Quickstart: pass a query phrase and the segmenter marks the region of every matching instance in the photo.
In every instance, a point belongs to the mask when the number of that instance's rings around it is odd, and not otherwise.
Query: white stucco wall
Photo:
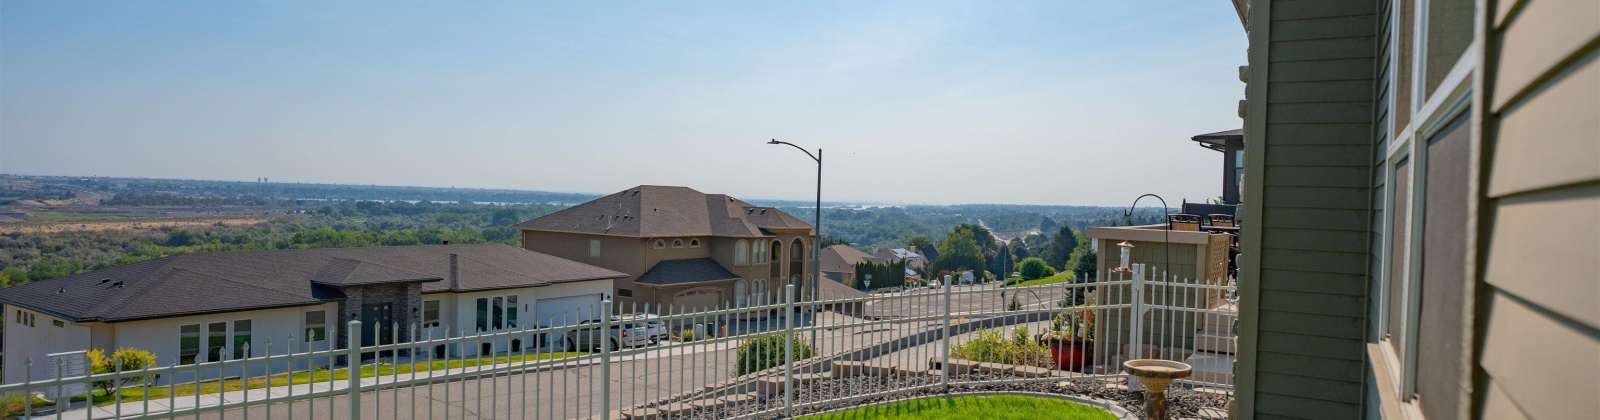
[[[567,283],[547,286],[452,294],[428,294],[423,296],[424,301],[441,299],[441,326],[449,326],[448,336],[458,337],[477,334],[476,317],[476,299],[516,295],[518,300],[517,315],[519,324],[531,328],[541,325],[558,325],[538,316],[554,310],[575,311],[581,308],[587,313],[588,303],[598,307],[600,296],[611,293],[612,283],[609,279],[585,282]],[[499,353],[512,348],[509,336],[482,340],[478,345],[448,348],[451,357],[475,357],[479,355],[484,343],[490,343],[492,351]],[[538,341],[529,336],[521,342],[532,345]],[[428,332],[436,337],[443,336],[446,332],[437,330]],[[559,342],[559,337],[548,337],[547,342]],[[558,305],[558,308],[541,307],[540,302],[547,306]],[[569,317],[574,324],[578,321],[574,318]]]
[[[3,381],[8,384],[22,382],[26,379],[26,361],[31,358],[33,362],[32,379],[38,380],[55,378],[54,369],[46,355],[56,353],[85,350],[90,348],[91,331],[89,326],[67,322],[59,318],[9,305],[0,305],[3,309],[5,341],[4,348]],[[17,310],[33,315],[34,322],[32,327],[16,324]],[[63,321],[63,327],[54,326],[54,321]]]
[[[333,320],[338,307],[336,302],[319,305],[168,318],[106,324],[116,328],[117,347],[149,350],[157,356],[158,366],[170,366],[178,360],[180,349],[180,329],[182,325],[199,324],[201,329],[201,358],[206,357],[206,337],[208,324],[219,322],[226,323],[228,329],[225,356],[231,359],[233,355],[234,320],[251,320],[250,358],[267,356],[270,345],[271,355],[284,355],[290,352],[289,344],[292,336],[295,353],[328,349],[328,341],[334,339],[338,326]],[[317,310],[325,310],[329,321],[328,340],[309,344],[305,342],[304,313]],[[219,373],[214,369],[205,369],[200,372],[203,379],[216,378]],[[251,365],[250,375],[265,374],[265,364]],[[231,376],[243,374],[237,369],[230,369],[221,373]],[[194,380],[193,374],[178,375],[180,380]],[[286,365],[276,364],[272,370],[283,371]],[[295,368],[305,368],[303,362]]]

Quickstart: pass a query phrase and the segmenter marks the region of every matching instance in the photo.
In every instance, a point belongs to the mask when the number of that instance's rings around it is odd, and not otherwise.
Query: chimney
[[[449,256],[449,275],[448,279],[450,290],[459,290],[459,283],[458,254],[452,252]]]

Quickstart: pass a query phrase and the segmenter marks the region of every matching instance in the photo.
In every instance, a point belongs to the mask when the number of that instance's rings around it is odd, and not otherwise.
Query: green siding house
[[[1600,413],[1600,58],[1600,2],[1592,0],[1236,0],[1250,43],[1244,106],[1245,165],[1241,211],[1240,310],[1235,418],[1589,419]]]

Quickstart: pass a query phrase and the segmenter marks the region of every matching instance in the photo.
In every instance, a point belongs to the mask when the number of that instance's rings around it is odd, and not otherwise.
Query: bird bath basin
[[[1156,359],[1137,359],[1127,361],[1123,363],[1125,371],[1137,378],[1146,390],[1145,403],[1145,409],[1148,419],[1165,420],[1167,411],[1166,390],[1173,380],[1190,377],[1193,368],[1186,363]]]

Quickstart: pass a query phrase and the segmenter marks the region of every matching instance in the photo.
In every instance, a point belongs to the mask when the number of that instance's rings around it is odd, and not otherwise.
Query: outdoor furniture
[[[1168,216],[1169,230],[1182,231],[1197,232],[1201,230],[1201,216],[1190,214],[1172,214]]]
[[[1210,226],[1221,227],[1232,227],[1236,226],[1234,216],[1227,214],[1211,214],[1207,216]]]

